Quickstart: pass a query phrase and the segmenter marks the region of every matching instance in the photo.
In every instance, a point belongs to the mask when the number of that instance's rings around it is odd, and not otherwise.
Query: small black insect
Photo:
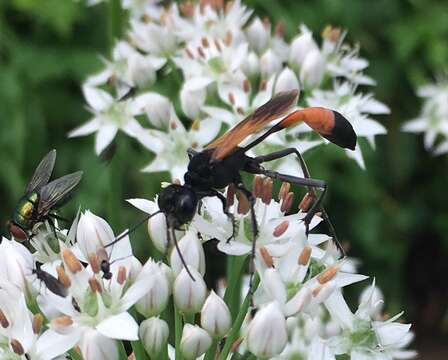
[[[44,157],[36,169],[32,178],[26,188],[25,193],[18,202],[10,220],[7,223],[9,233],[18,241],[23,241],[30,238],[33,227],[37,224],[47,220],[54,229],[54,223],[53,219],[62,219],[54,211],[60,208],[70,200],[74,193],[76,187],[80,181],[82,176],[81,171],[69,174],[49,182],[55,164],[56,156],[56,150],[52,150]]]
[[[65,298],[68,294],[67,288],[55,277],[49,273],[41,269],[41,263],[37,262],[36,263],[36,267],[33,271],[37,278],[43,282],[47,288],[49,290],[55,294],[60,296]]]
[[[302,157],[298,150],[294,148],[288,148],[266,155],[254,157],[247,156],[246,152],[260,143],[272,134],[299,123],[304,122],[319,134],[340,147],[354,149],[356,145],[357,137],[350,123],[338,112],[319,107],[308,108],[294,111],[286,116],[297,100],[298,92],[294,90],[279,93],[226,133],[199,152],[192,149],[187,150],[190,160],[187,171],[184,176],[184,185],[172,184],[162,190],[158,199],[159,211],[165,214],[167,223],[167,230],[168,240],[172,239],[178,251],[179,251],[174,231],[192,220],[197,211],[200,200],[206,197],[216,197],[221,200],[223,212],[228,216],[233,219],[227,208],[226,199],[219,190],[233,184],[237,190],[247,198],[250,204],[252,229],[255,240],[258,233],[258,228],[254,210],[255,198],[242,182],[241,172],[261,175],[298,185],[321,189],[322,191],[307,213],[304,219],[307,229],[310,222],[317,210],[323,210],[320,205],[326,191],[326,183],[321,180],[292,176],[265,169],[261,164],[293,154],[297,156],[306,177],[308,173]],[[239,147],[240,143],[253,134],[260,131],[272,121],[285,115],[285,117],[259,137],[244,147]],[[253,241],[252,253],[255,254],[255,241]],[[116,239],[110,246],[127,234]],[[187,271],[189,269],[181,257]]]

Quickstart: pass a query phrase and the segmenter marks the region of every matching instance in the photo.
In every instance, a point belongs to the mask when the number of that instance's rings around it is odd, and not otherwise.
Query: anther
[[[204,60],[206,57],[206,56],[204,51],[202,47],[198,47],[197,49],[199,56],[203,58]]]
[[[245,93],[249,93],[250,91],[250,84],[248,80],[246,78],[243,82],[243,89]]]
[[[183,15],[186,17],[192,17],[194,14],[194,4],[190,1],[186,1],[188,2],[181,2],[179,5],[180,10],[182,15]]]
[[[298,258],[298,264],[302,266],[304,266],[308,263],[311,256],[311,247],[307,245],[307,246],[304,247],[300,254]]]
[[[202,45],[204,48],[208,48],[210,44],[209,43],[208,39],[205,37],[204,36],[201,40]]]
[[[0,324],[3,328],[7,328],[10,324],[8,320],[3,312],[3,311],[0,310]]]
[[[121,285],[123,285],[125,283],[126,279],[126,268],[124,266],[120,266],[118,270],[117,278],[117,282]]]
[[[34,316],[32,322],[32,327],[34,334],[40,334],[40,332],[42,328],[43,321],[43,317],[42,314],[38,313],[35,315]]]
[[[200,121],[201,120],[197,119],[192,123],[191,128],[192,129],[196,131],[198,131],[200,128]]]
[[[315,196],[311,192],[307,192],[299,204],[298,208],[304,212],[307,212],[310,208],[315,199]]]
[[[91,264],[92,271],[96,274],[98,274],[100,271],[100,267],[97,255],[94,253],[89,253],[88,255],[88,259],[90,266]]]
[[[24,349],[20,342],[18,340],[14,339],[12,339],[10,344],[12,349],[14,352],[15,353],[20,356],[24,354]]]
[[[278,199],[280,200],[284,200],[285,197],[288,193],[290,189],[291,185],[290,183],[284,182],[283,182],[279,191],[278,195]]]
[[[272,179],[268,178],[265,178],[263,182],[263,188],[262,201],[267,205],[269,205],[272,199],[272,195],[273,183]]]
[[[70,279],[62,266],[58,266],[57,265],[56,270],[58,277],[59,282],[66,288],[69,288],[71,284],[71,283]]]
[[[329,267],[317,277],[317,279],[320,284],[324,284],[328,282],[333,279],[339,270],[339,268],[337,265],[333,265]]]
[[[264,78],[260,83],[259,87],[261,91],[265,91],[267,87],[267,82]]]
[[[234,4],[234,1],[232,0],[233,1],[229,1],[226,3],[225,10],[226,15],[232,8]]]
[[[233,93],[231,92],[229,92],[228,95],[228,99],[231,104],[231,105],[235,105],[235,97]]]
[[[249,212],[250,206],[249,202],[246,196],[240,192],[237,192],[236,194],[238,201],[238,206],[237,210],[239,214],[245,214]]]
[[[263,179],[261,176],[257,175],[254,179],[253,181],[252,192],[255,197],[260,198],[261,198],[263,191]]]
[[[285,23],[282,21],[278,21],[275,27],[275,35],[278,37],[283,38],[285,33]]]
[[[190,59],[194,59],[194,56],[190,49],[188,48],[189,47],[185,48],[185,51],[187,55]]]
[[[224,42],[227,46],[231,46],[230,45],[232,41],[232,33],[229,31],[227,31],[225,35]]]
[[[313,297],[317,297],[321,290],[322,290],[323,286],[321,285],[318,286],[312,290],[312,293]]]
[[[215,39],[214,38],[214,42],[216,49],[219,51],[217,52],[221,52],[222,50],[221,44],[220,44],[219,40]]]
[[[107,251],[102,247],[101,247],[97,249],[97,253],[96,254],[99,265],[102,261],[106,261],[110,260],[108,258]]]
[[[236,188],[234,184],[230,184],[227,189],[226,200],[226,204],[227,208],[233,206],[235,196]]]
[[[289,226],[289,221],[286,220],[276,226],[273,232],[273,236],[275,237],[279,237],[285,233]]]
[[[266,248],[267,247],[262,246],[260,249],[260,253],[267,267],[273,268],[273,257],[271,256]]]
[[[67,315],[63,315],[61,316],[60,316],[51,320],[51,326],[56,330],[62,330],[72,325],[73,323],[73,321],[71,317]]]
[[[173,121],[171,122],[170,123],[170,127],[173,131],[174,130],[177,128],[177,123]]]
[[[90,288],[93,293],[99,292],[100,293],[102,292],[102,288],[100,283],[99,282],[95,277],[92,277],[88,280]]]
[[[236,112],[237,110],[237,113],[241,114],[239,115],[244,115],[245,113],[242,107],[237,107]]]
[[[291,209],[294,198],[294,194],[291,192],[290,192],[286,194],[281,204],[281,211],[285,213],[289,211]]]
[[[62,256],[64,260],[64,262],[67,266],[70,272],[74,274],[81,271],[83,267],[79,260],[76,257],[70,249],[67,248],[62,251]]]

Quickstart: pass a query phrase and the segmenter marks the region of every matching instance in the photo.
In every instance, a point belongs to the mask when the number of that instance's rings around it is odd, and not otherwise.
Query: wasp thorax
[[[158,204],[160,209],[165,215],[170,226],[176,228],[190,222],[195,215],[198,201],[195,192],[188,187],[175,184],[173,184],[163,189],[158,199]]]

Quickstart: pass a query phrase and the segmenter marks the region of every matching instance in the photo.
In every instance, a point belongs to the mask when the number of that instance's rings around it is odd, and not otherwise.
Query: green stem
[[[127,354],[125,350],[123,342],[119,340],[117,340],[118,344],[116,345],[118,346],[119,358],[121,360],[127,360],[128,358]]]
[[[238,337],[242,324],[247,313],[250,305],[252,295],[250,293],[246,295],[237,317],[233,324],[222,351],[220,357],[221,360],[226,360],[229,353],[232,345]],[[257,273],[254,278],[253,285],[253,289],[255,290],[259,283],[259,277]]]
[[[176,307],[174,304],[175,320],[175,359],[178,360],[182,360],[182,355],[180,350],[180,346],[182,334],[182,327],[183,329],[182,322],[182,316],[180,312]]]
[[[195,314],[184,314],[184,323],[188,323],[194,325],[195,323]]]
[[[137,360],[148,360],[148,355],[147,357],[146,352],[142,345],[141,340],[137,340],[139,341],[132,341],[131,344],[135,358]]]
[[[241,286],[243,270],[245,264],[246,256],[227,256],[227,276],[228,284],[224,296],[224,300],[228,306],[230,310],[232,316],[232,320],[235,321],[240,308]]]
[[[109,30],[109,46],[111,53],[117,39],[121,37],[122,33],[123,23],[123,11],[121,7],[121,0],[109,0],[109,24],[108,22]]]
[[[114,228],[121,229],[120,215],[118,209],[120,209],[122,205],[122,184],[121,180],[123,175],[123,163],[121,160],[121,151],[126,149],[121,149],[123,144],[119,144],[117,140],[117,148],[113,158],[109,165],[109,185],[108,208],[108,220],[112,223]]]
[[[70,356],[71,359],[74,360],[83,360],[81,355],[76,351],[73,349],[68,352]]]
[[[218,339],[214,339],[211,346],[208,351],[207,351],[205,355],[204,360],[214,360],[216,355],[216,349],[219,342],[219,340]]]

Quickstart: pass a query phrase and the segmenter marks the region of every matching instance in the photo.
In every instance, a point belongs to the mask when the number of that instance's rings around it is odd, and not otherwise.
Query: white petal
[[[118,130],[117,126],[113,124],[108,124],[100,127],[100,128],[96,135],[95,147],[95,151],[97,155],[100,155],[103,150],[112,142]]]
[[[220,251],[225,253],[228,255],[233,255],[238,256],[247,254],[251,252],[251,247],[250,245],[235,241],[231,241],[227,243],[226,241],[220,241],[217,246]]]
[[[148,214],[151,214],[159,209],[155,202],[149,200],[138,198],[137,198],[125,200],[135,207],[144,212]]]
[[[421,132],[425,131],[428,125],[427,122],[424,118],[415,118],[417,119],[411,120],[403,124],[402,129],[403,131],[412,132]]]
[[[122,128],[122,129],[127,135],[132,137],[136,137],[145,130],[136,119],[132,118],[128,120],[128,121]]]
[[[89,135],[95,132],[99,129],[100,125],[100,123],[97,118],[96,118],[91,119],[91,120],[77,128],[76,128],[70,132],[69,131],[68,137],[76,137]]]
[[[129,340],[131,341],[138,340],[138,325],[133,317],[127,312],[122,313],[109,317],[101,322],[95,328],[103,335],[110,338],[115,339]]]
[[[38,339],[36,343],[36,351],[38,356],[42,357],[42,359],[53,359],[58,356],[63,354],[75,346],[78,342],[80,338],[81,334],[79,331],[74,331],[67,334],[60,334],[50,329],[42,334]]]
[[[208,86],[212,81],[213,83],[213,79],[209,77],[195,77],[190,79],[185,82],[184,87],[186,90],[194,92],[195,91],[201,90]]]
[[[85,98],[87,102],[93,109],[97,111],[101,111],[110,106],[114,101],[112,96],[108,93],[103,90],[96,88],[88,86],[84,86],[83,91]]]

